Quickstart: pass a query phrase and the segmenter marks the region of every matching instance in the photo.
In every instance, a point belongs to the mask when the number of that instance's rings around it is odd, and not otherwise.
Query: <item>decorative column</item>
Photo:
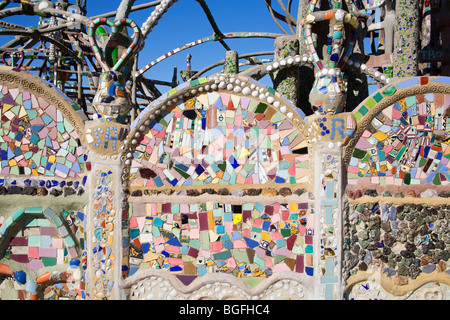
[[[122,222],[121,211],[122,207],[121,196],[121,180],[122,164],[118,155],[102,155],[91,152],[90,157],[93,166],[91,171],[92,173],[89,179],[88,188],[90,197],[88,206],[89,218],[87,225],[88,259],[89,263],[86,278],[86,283],[90,286],[86,289],[92,300],[121,300],[120,284],[122,272]]]
[[[298,106],[298,98],[299,82],[300,74],[298,68],[287,68],[280,71],[274,73],[274,88],[293,103],[294,105]],[[281,36],[276,38],[274,47],[275,45],[274,64],[278,60],[285,59],[289,57],[293,57],[299,54],[299,42],[296,36]]]
[[[93,101],[93,106],[95,113],[92,121],[86,122],[86,138],[92,164],[91,175],[89,179],[89,219],[87,223],[88,243],[88,266],[86,282],[90,284],[87,290],[91,299],[121,300],[123,296],[121,285],[122,274],[127,272],[128,256],[128,241],[129,237],[128,216],[126,197],[122,197],[122,179],[123,163],[121,155],[123,143],[129,131],[129,126],[125,123],[130,114],[131,100],[125,89],[125,82],[130,77],[132,65],[142,39],[142,33],[136,23],[128,19],[114,21],[104,18],[98,18],[93,21],[88,32],[90,43],[97,59],[103,70],[98,89]],[[134,32],[128,39],[125,35],[125,28],[131,28]],[[102,35],[99,44],[96,35],[98,29]],[[112,30],[108,35],[106,26]]]
[[[316,144],[314,153],[316,161],[315,172],[315,189],[316,205],[315,222],[315,247],[316,253],[314,257],[314,265],[317,272],[316,276],[315,299],[320,300],[338,300],[342,299],[342,278],[341,274],[342,266],[342,218],[341,220],[343,204],[342,191],[344,188],[344,182],[342,177],[343,157],[342,144],[339,142],[320,142]]]
[[[420,40],[419,0],[397,0],[395,10],[396,14],[394,34],[393,75],[395,77],[405,77],[416,76],[418,71],[418,55],[420,48],[419,44]]]
[[[353,136],[356,128],[356,122],[354,117],[350,112],[332,116],[324,116],[314,115],[309,117],[310,145],[311,155],[314,160],[312,164],[315,202],[314,226],[315,234],[314,240],[315,300],[338,300],[343,299],[343,236],[343,211],[345,207],[345,202],[344,192],[346,185],[344,153],[344,147]]]
[[[238,54],[236,51],[228,50],[226,53],[224,67],[224,73],[235,74],[239,73],[239,63]]]

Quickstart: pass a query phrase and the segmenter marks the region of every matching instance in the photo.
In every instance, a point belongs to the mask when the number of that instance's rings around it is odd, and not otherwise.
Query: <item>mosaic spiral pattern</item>
[[[240,277],[267,277],[276,272],[291,271],[313,276],[313,262],[312,264],[314,221],[310,203],[294,203],[266,205],[259,203],[246,203],[239,205],[206,202],[191,204],[159,203],[133,204],[133,216],[130,220],[130,275],[141,269],[153,268],[165,270],[177,275],[202,276],[208,273],[224,272]]]
[[[214,92],[202,95],[169,107],[151,122],[149,132],[140,138],[140,144],[135,151],[131,171],[131,186],[151,187],[203,185],[212,184],[230,185],[241,184],[263,184],[268,182],[296,184],[307,181],[309,158],[307,154],[294,154],[293,150],[307,146],[303,136],[283,114],[274,108],[256,100],[227,93]]]
[[[449,185],[450,176],[449,172],[450,164],[450,119],[448,115],[448,108],[450,101],[450,96],[438,93],[411,96],[401,100],[384,110],[373,120],[356,145],[348,169],[348,184],[374,184],[383,186],[432,184],[437,185]]]
[[[0,167],[2,175],[40,175],[63,178],[78,178],[84,172],[86,159],[77,133],[74,127],[67,121],[56,107],[29,92],[14,88],[9,88],[5,86],[0,86],[1,117],[0,136]]]

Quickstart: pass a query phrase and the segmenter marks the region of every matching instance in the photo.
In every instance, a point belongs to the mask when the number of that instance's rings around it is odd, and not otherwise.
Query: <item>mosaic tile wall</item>
[[[261,280],[278,272],[291,271],[310,276],[314,275],[313,260],[314,211],[310,202],[266,205],[256,202],[237,205],[209,202],[189,204],[161,203],[132,204],[132,216],[130,220],[130,276],[137,271],[152,268],[164,270],[176,275],[185,276],[182,281],[191,281],[208,273],[228,273],[248,281]]]
[[[41,98],[17,88],[9,88],[5,86],[0,86],[1,117],[0,136],[0,169],[2,175],[42,175],[51,177],[68,178],[80,177],[85,169],[86,158],[83,153],[83,149],[77,133],[72,125],[62,116],[61,112]]]
[[[344,236],[347,249],[345,253],[345,264],[350,276],[359,271],[380,270],[385,275],[403,285],[412,281],[422,274],[429,274],[435,272],[449,273],[450,243],[448,221],[450,217],[450,206],[446,204],[427,205],[417,204],[404,204],[400,205],[384,202],[349,204],[347,217],[348,231]]]
[[[367,128],[356,145],[348,169],[348,185],[365,184],[371,184],[383,186],[400,186],[429,184],[439,186],[448,186],[450,178],[450,162],[450,118],[448,114],[450,99],[449,95],[434,93],[412,96],[402,99],[378,114]]]
[[[148,133],[140,138],[140,144],[135,151],[130,180],[132,187],[157,187],[194,186],[212,184],[229,185],[262,184],[270,182],[281,184],[291,184],[308,182],[309,156],[304,154],[293,154],[293,150],[308,146],[301,133],[297,130],[286,116],[274,108],[251,98],[238,96],[233,94],[213,92],[170,106],[152,121]]]
[[[2,256],[0,260],[0,273],[4,276],[11,276],[0,283],[0,297],[7,297],[11,295],[11,288],[7,286],[12,284],[17,299],[29,300],[37,293],[37,287],[45,285],[51,275],[55,281],[55,276],[59,276],[59,272],[77,273],[76,277],[71,275],[71,280],[63,283],[52,284],[44,287],[44,298],[49,300],[70,298],[75,299],[84,299],[84,279],[81,273],[86,267],[84,234],[85,224],[85,212],[81,211],[72,212],[64,211],[59,214],[48,208],[36,207],[31,207],[20,209],[8,218],[0,217],[0,243],[3,248],[6,244],[6,250],[2,252]],[[64,275],[64,281],[68,276]]]

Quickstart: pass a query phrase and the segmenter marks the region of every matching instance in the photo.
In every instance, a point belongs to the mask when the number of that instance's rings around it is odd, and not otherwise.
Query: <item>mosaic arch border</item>
[[[75,251],[73,256],[69,251],[72,259],[76,259],[81,257],[80,249],[79,248],[79,244],[75,241],[71,231],[64,223],[65,220],[62,214],[54,211],[50,208],[43,209],[43,207],[27,207],[25,208],[20,208],[15,212],[6,220],[4,225],[0,229],[0,246],[3,246],[8,239],[9,232],[16,226],[24,219],[31,217],[35,218],[39,217],[48,219],[55,227],[58,232],[58,235],[63,239],[65,244],[68,248],[73,247]],[[61,233],[61,229],[67,234],[64,238]]]
[[[150,122],[171,104],[181,100],[188,99],[204,93],[219,92],[226,92],[243,96],[246,96],[267,104],[284,114],[299,131],[310,146],[310,139],[311,135],[307,118],[303,111],[297,108],[286,98],[274,89],[263,84],[251,78],[233,74],[223,74],[201,78],[183,83],[164,94],[144,109],[130,126],[130,132],[127,137],[123,142],[121,158],[124,164],[122,175],[122,186],[125,190],[129,188],[129,178],[134,149],[138,146],[138,141],[141,136],[147,129]]]
[[[356,129],[354,135],[344,147],[344,166],[347,167],[350,161],[354,149],[357,143],[372,120],[382,111],[392,105],[396,102],[406,97],[429,93],[437,93],[450,94],[450,77],[433,77],[421,76],[423,77],[401,78],[396,78],[387,85],[378,90],[362,102],[352,113],[356,120]]]
[[[387,296],[390,295],[392,299],[407,299],[412,295],[416,293],[421,294],[420,290],[427,291],[425,286],[429,285],[438,284],[436,288],[433,288],[428,292],[436,294],[438,289],[440,294],[446,294],[445,289],[438,287],[442,285],[450,286],[450,278],[443,274],[437,277],[433,274],[427,274],[419,276],[415,281],[406,285],[397,285],[388,277],[380,273],[360,272],[357,275],[351,278],[351,282],[347,283],[344,292],[344,296],[348,298],[352,291],[358,287],[358,285],[364,284],[368,287],[378,287],[378,290]],[[420,300],[426,300],[422,296]],[[448,295],[448,288],[447,293]]]
[[[70,102],[70,99],[62,93],[58,92],[56,88],[49,83],[43,82],[43,80],[27,72],[8,67],[0,67],[0,84],[9,87],[19,88],[22,90],[28,91],[36,96],[39,96],[56,107],[75,129],[82,144],[86,144],[85,127],[84,122],[78,113],[78,112],[82,112],[78,105]]]
[[[420,76],[422,77],[400,78],[394,78],[391,82],[375,92],[361,103],[352,113],[358,123],[354,135],[344,146],[344,169],[348,166],[355,147],[361,137],[374,118],[381,112],[394,104],[400,100],[408,97],[431,93],[450,94],[450,77],[436,77]],[[422,274],[414,281],[406,285],[397,285],[391,279],[381,273],[360,271],[357,274],[349,278],[345,285],[344,292],[344,296],[348,299],[350,294],[361,285],[361,290],[367,292],[366,287],[370,287],[377,292],[380,292],[391,299],[407,299],[413,295],[423,297],[427,292],[435,294],[437,292],[434,287],[427,287],[430,285],[437,284],[450,285],[450,280],[448,275]],[[445,294],[444,288],[441,293]]]

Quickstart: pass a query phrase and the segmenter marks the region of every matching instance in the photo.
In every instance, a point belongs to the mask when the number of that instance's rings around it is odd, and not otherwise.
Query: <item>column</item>
[[[419,5],[419,1],[415,0],[397,0],[395,10],[394,44],[393,77],[405,77],[416,76],[418,71],[418,59],[420,36]]]
[[[322,300],[338,300],[342,299],[342,279],[341,275],[342,263],[341,264],[342,256],[342,212],[343,204],[342,191],[344,187],[342,175],[342,159],[343,155],[341,143],[327,142],[318,142],[315,147],[315,194],[316,204],[315,233],[315,249],[314,264],[316,272],[315,299]]]
[[[88,181],[89,198],[87,230],[88,256],[88,269],[86,273],[86,282],[88,286],[87,290],[90,300],[118,300],[122,299],[122,294],[120,289],[120,285],[122,277],[122,211],[121,182],[122,164],[119,155],[104,155],[91,153],[90,158],[92,165],[91,174]]]
[[[286,68],[282,70],[275,72],[273,81],[274,85],[274,88],[295,105],[297,106],[298,102],[299,79],[300,77],[299,69],[296,67],[294,68]],[[275,43],[275,48],[274,61],[279,61],[299,54],[299,42],[296,36],[281,36],[276,38]]]
[[[238,53],[235,51],[230,50],[226,52],[224,67],[224,73],[237,74],[239,71],[239,64]]]

